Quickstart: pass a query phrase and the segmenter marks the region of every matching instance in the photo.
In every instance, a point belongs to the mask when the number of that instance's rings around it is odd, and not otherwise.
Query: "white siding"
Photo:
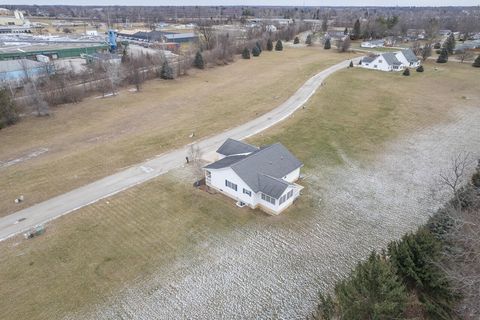
[[[300,168],[298,168],[290,173],[284,177],[283,176],[283,180],[288,181],[286,182],[292,183],[299,179],[300,172]]]
[[[237,201],[241,201],[247,204],[252,207],[256,207],[257,203],[256,195],[240,177],[230,168],[226,168],[222,169],[206,169],[211,172],[210,186],[221,191]],[[225,186],[225,179],[237,185],[237,191]],[[243,193],[244,188],[247,190],[251,191],[251,197]]]

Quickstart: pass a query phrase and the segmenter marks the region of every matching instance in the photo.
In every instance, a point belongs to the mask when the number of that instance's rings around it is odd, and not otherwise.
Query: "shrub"
[[[439,63],[446,63],[448,60],[448,53],[446,48],[443,48],[436,62]]]
[[[1,88],[0,91],[0,129],[13,124],[17,122],[19,118],[15,104],[10,95],[5,88]]]
[[[273,43],[271,39],[268,39],[267,42],[267,49],[268,51],[272,51],[273,49]]]
[[[350,61],[349,67],[352,68],[354,67],[353,61]]]
[[[476,59],[474,61],[472,65],[474,67],[480,67],[480,55],[478,55]]]
[[[293,41],[294,44],[299,44],[300,41],[297,35],[294,39],[294,43]]]
[[[283,45],[281,40],[279,40],[276,42],[275,49],[277,51],[282,51],[283,49]]]
[[[252,54],[254,57],[258,57],[260,55],[261,51],[258,46],[254,46],[252,50]]]
[[[308,46],[312,45],[312,37],[310,33],[309,36],[308,34],[305,42]]]
[[[330,38],[328,38],[325,40],[324,49],[330,49],[331,47],[331,45]]]
[[[170,67],[167,60],[165,60],[162,66],[160,76],[162,79],[169,80],[174,79],[173,69]]]
[[[249,49],[245,47],[242,52],[242,58],[245,59],[250,59],[250,53]]]
[[[424,68],[421,64],[418,68],[417,66],[416,72],[424,72]]]
[[[258,47],[260,54],[262,51],[262,47],[261,43],[257,41],[256,44],[257,49]]]
[[[199,69],[204,69],[204,65],[205,66],[202,54],[198,51],[195,56],[194,62],[194,66]]]
[[[405,76],[409,76],[410,74],[410,72],[409,68],[407,68],[403,71],[403,75]]]

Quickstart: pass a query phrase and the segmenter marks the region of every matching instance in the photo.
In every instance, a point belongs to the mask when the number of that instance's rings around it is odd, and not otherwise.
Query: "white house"
[[[383,40],[369,40],[367,41],[363,41],[360,46],[363,48],[369,48],[384,47],[385,43],[385,41]]]
[[[259,208],[271,214],[278,214],[290,206],[299,195],[303,187],[295,183],[300,174],[300,168],[304,165],[282,145],[278,143],[259,148],[233,139],[227,139],[217,151],[219,155],[219,160],[204,167],[206,185],[236,200],[239,206],[248,206],[252,208]]]
[[[407,68],[415,68],[420,66],[421,62],[416,56],[411,49],[406,49],[401,51],[395,52],[388,52],[381,54],[376,54],[365,57],[361,60],[360,66],[364,68],[385,71],[401,71]]]

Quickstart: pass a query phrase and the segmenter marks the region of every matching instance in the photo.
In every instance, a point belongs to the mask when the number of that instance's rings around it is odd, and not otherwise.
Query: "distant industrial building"
[[[119,36],[129,40],[144,42],[166,42],[183,43],[198,40],[198,35],[192,32],[186,33],[177,33],[158,31],[138,31],[133,33],[126,31],[117,32]]]
[[[31,25],[29,20],[25,19],[22,12],[17,10],[13,12],[7,9],[1,8],[0,13],[0,33],[31,33]]]
[[[65,44],[59,43],[58,44],[40,45],[33,45],[26,47],[22,47],[22,51],[11,49],[4,49],[0,48],[0,60],[6,60],[23,59],[25,58],[35,60],[37,55],[43,55],[48,57],[53,60],[64,58],[68,58],[79,57],[83,54],[92,54],[94,53],[108,51],[108,44],[92,43],[93,44],[84,43],[80,44],[70,43]]]
[[[51,66],[47,64],[36,61],[25,59],[18,59],[20,60],[8,61],[0,61],[0,82],[20,82],[27,78],[36,78],[54,72]]]

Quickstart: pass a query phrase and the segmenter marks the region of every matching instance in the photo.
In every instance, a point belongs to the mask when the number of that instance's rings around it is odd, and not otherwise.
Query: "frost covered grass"
[[[49,226],[45,235],[30,241],[14,238],[0,244],[0,309],[5,319],[44,319],[58,318],[95,319],[130,318],[134,319],[169,318],[264,318],[303,319],[313,310],[319,290],[325,290],[374,248],[379,248],[425,221],[430,213],[443,202],[444,194],[437,189],[439,171],[448,166],[450,157],[462,150],[480,150],[480,109],[473,104],[480,98],[473,84],[462,79],[463,67],[447,66],[456,82],[448,83],[444,69],[430,75],[414,75],[401,84],[407,86],[409,94],[397,93],[395,85],[407,78],[400,75],[360,70],[346,70],[328,79],[326,86],[315,95],[305,110],[254,140],[263,143],[280,140],[305,162],[304,194],[293,207],[278,217],[270,217],[258,211],[237,208],[232,201],[220,195],[211,195],[190,187],[194,176],[186,169],[181,169],[57,220]],[[431,92],[446,92],[440,98]],[[468,101],[460,96],[473,97]]]

